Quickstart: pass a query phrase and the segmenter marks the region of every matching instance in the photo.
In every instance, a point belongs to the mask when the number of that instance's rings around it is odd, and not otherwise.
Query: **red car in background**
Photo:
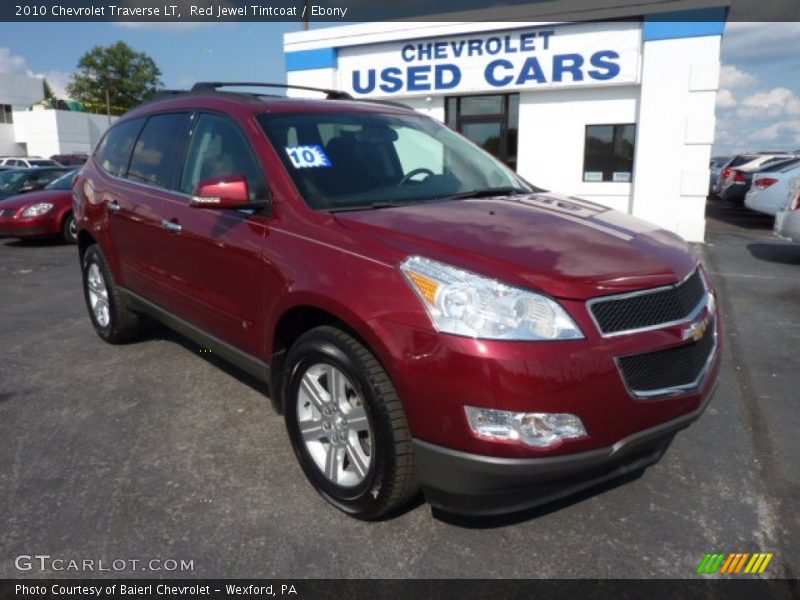
[[[72,170],[67,172],[47,185],[42,190],[25,193],[0,200],[0,237],[27,238],[60,237],[67,243],[77,243],[77,231],[72,206],[73,201],[71,187],[76,171]]]
[[[644,468],[659,459],[675,434],[700,416],[712,396],[719,370],[722,327],[709,274],[684,241],[668,231],[600,205],[536,188],[477,146],[433,119],[401,106],[353,100],[341,92],[325,90],[328,99],[314,100],[220,91],[224,84],[208,83],[134,109],[111,126],[73,184],[85,300],[92,325],[103,341],[123,344],[139,335],[142,315],[154,317],[271,385],[270,398],[284,421],[297,458],[313,487],[334,506],[355,517],[373,520],[396,510],[422,489],[431,504],[454,512],[488,514],[530,507]]]

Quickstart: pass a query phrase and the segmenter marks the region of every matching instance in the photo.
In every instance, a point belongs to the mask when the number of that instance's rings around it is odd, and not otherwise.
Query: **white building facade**
[[[6,74],[0,74],[0,156],[34,156],[49,157],[56,154],[89,154],[109,124],[109,118],[105,115],[49,109],[37,109],[31,110],[31,106],[40,102],[44,99],[43,79],[34,77]]]
[[[709,176],[708,167],[715,126],[714,109],[720,69],[719,59],[726,9],[712,7],[695,13],[645,15],[616,12],[612,21],[604,14],[581,16],[581,22],[562,21],[425,23],[411,22],[368,23],[285,34],[284,43],[288,83],[345,90],[355,97],[378,98],[402,103],[447,123],[517,170],[520,175],[540,187],[582,197],[654,222],[692,241],[703,241]]]
[[[26,155],[25,147],[18,142],[15,126],[15,114],[21,111],[28,110],[31,105],[42,100],[44,96],[43,81],[39,78],[10,74],[0,74],[0,155]]]

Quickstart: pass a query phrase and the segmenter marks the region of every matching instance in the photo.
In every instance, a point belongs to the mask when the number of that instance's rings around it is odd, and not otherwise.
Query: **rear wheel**
[[[103,340],[114,344],[127,342],[136,337],[140,332],[141,327],[139,315],[128,309],[124,302],[119,289],[114,282],[104,256],[98,246],[92,245],[85,251],[83,262],[83,284],[85,298],[91,321],[97,333]]]
[[[78,239],[77,225],[73,213],[70,212],[65,219],[62,225],[62,239],[69,244],[76,244]]]
[[[298,459],[309,481],[324,498],[341,510],[359,519],[377,519],[402,506],[418,492],[410,434],[402,406],[388,375],[371,352],[355,338],[337,327],[326,326],[313,329],[300,337],[290,350],[286,363],[287,375],[284,388],[285,416],[288,432]]]

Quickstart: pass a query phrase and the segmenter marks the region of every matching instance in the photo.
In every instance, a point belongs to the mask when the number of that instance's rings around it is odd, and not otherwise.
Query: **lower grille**
[[[635,395],[643,397],[665,395],[686,390],[698,385],[716,345],[716,326],[712,322],[707,333],[699,341],[663,350],[637,355],[619,358],[618,364],[628,389]]]

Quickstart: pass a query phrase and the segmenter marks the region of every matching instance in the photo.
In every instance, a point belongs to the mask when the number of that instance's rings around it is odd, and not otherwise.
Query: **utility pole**
[[[108,124],[110,127],[111,123],[110,102],[110,94],[108,85],[107,83],[105,87],[106,104],[107,112]]]

